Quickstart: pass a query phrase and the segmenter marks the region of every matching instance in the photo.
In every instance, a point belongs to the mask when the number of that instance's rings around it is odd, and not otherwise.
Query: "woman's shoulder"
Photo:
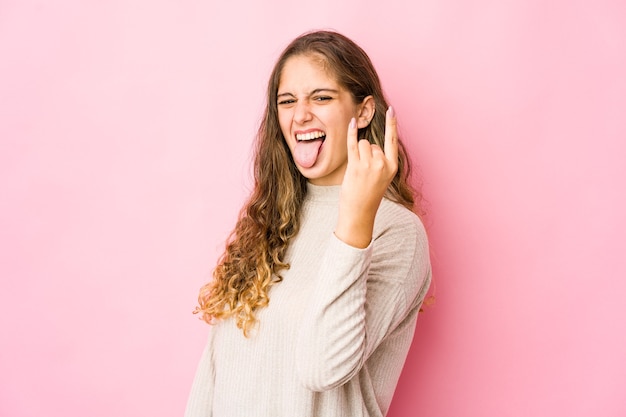
[[[384,198],[379,208],[375,222],[373,240],[378,252],[381,252],[395,259],[402,259],[403,262],[414,262],[426,263],[429,256],[428,251],[429,246],[427,234],[423,223],[419,217],[413,212],[402,205]]]
[[[399,233],[409,240],[412,235],[418,240],[427,240],[425,227],[419,216],[404,206],[386,198],[382,199],[377,215],[375,227],[375,235],[377,235],[376,231],[395,234]]]
[[[426,230],[420,218],[413,212],[402,205],[385,198],[382,201],[377,214],[374,231],[373,249],[373,260],[370,271],[388,284],[394,283],[406,293],[407,299],[414,300],[427,288],[430,280],[430,267],[429,246]]]

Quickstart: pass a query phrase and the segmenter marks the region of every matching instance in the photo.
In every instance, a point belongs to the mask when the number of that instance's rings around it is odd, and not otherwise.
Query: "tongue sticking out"
[[[309,168],[315,164],[321,146],[323,142],[322,138],[317,139],[304,141],[298,141],[295,146],[293,152],[293,156],[297,164],[305,168]]]

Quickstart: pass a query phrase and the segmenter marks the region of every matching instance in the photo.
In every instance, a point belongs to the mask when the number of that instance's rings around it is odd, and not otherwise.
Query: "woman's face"
[[[352,117],[358,117],[363,105],[355,104],[350,93],[338,84],[334,77],[325,70],[319,56],[297,55],[290,58],[285,62],[278,87],[277,103],[279,124],[298,169],[311,183],[318,185],[337,185],[342,183],[347,163],[347,130]]]

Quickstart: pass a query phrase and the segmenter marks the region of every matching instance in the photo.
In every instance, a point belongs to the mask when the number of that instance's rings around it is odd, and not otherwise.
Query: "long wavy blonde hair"
[[[359,130],[359,136],[384,148],[385,113],[388,106],[378,76],[367,54],[349,38],[333,31],[317,31],[304,34],[292,41],[280,56],[272,72],[268,83],[266,108],[257,134],[254,163],[254,187],[250,197],[242,209],[235,227],[228,240],[225,249],[213,274],[214,279],[199,290],[199,305],[193,313],[200,313],[205,322],[233,317],[237,325],[246,337],[257,321],[255,312],[269,304],[269,291],[271,286],[281,281],[280,271],[290,268],[283,258],[290,241],[298,233],[300,222],[300,211],[306,192],[306,180],[297,169],[280,128],[278,120],[277,101],[277,92],[283,68],[289,58],[298,55],[315,55],[321,57],[340,85],[350,92],[355,103],[360,103],[369,95],[373,96],[376,107],[375,114],[369,125]],[[399,140],[399,169],[389,188],[386,197],[421,215],[420,196],[409,184],[411,166],[403,144]]]

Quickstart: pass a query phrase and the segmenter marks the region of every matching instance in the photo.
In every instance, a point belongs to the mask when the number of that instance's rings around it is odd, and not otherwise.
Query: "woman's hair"
[[[214,319],[233,317],[246,337],[256,322],[255,311],[269,304],[268,291],[272,285],[281,281],[280,271],[290,267],[283,259],[288,245],[299,229],[301,208],[306,192],[306,180],[296,167],[278,122],[277,93],[283,68],[287,60],[294,56],[314,56],[321,59],[329,73],[335,76],[338,83],[351,93],[355,104],[361,103],[367,96],[373,96],[376,108],[374,116],[369,125],[359,130],[359,136],[384,148],[385,115],[388,105],[385,99],[378,76],[367,54],[355,43],[341,34],[330,31],[317,31],[304,34],[292,41],[282,53],[273,70],[268,83],[266,108],[257,134],[254,164],[254,187],[249,199],[242,209],[235,227],[227,242],[226,248],[213,274],[214,279],[200,289],[199,305],[193,313],[201,313],[204,320],[209,323]],[[404,147],[399,139],[399,160],[398,170],[385,196],[420,215],[419,196],[409,184],[410,172],[410,162]]]

